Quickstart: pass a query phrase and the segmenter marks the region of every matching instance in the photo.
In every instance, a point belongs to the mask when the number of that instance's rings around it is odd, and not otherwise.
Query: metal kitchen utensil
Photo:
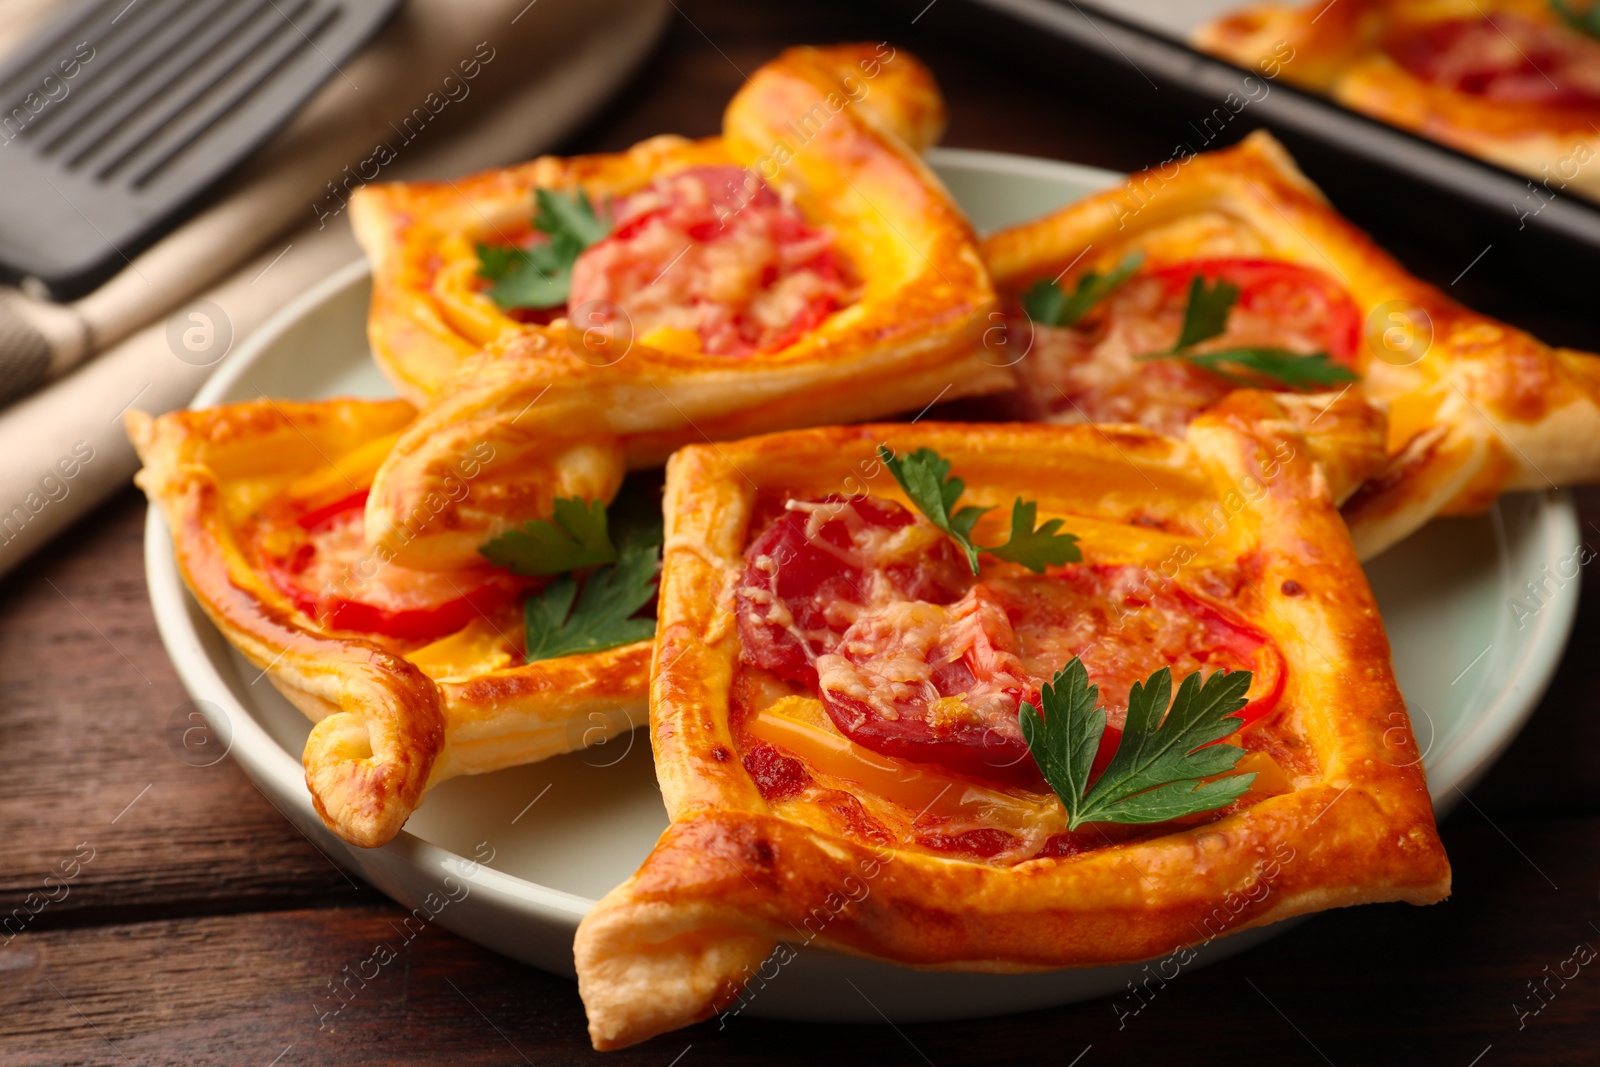
[[[371,37],[398,5],[399,0],[84,0],[28,42],[0,68],[0,281],[36,280],[52,298],[71,298],[92,289],[179,221],[214,185],[277,131]]]

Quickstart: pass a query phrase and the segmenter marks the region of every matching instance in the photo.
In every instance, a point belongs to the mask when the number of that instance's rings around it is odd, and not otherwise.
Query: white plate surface
[[[299,759],[309,723],[223,641],[182,586],[165,526],[153,510],[147,527],[146,566],[154,611],[163,640],[189,692],[210,722],[212,734],[291,821],[329,855],[407,907],[419,907],[430,892],[450,899],[431,921],[506,955],[553,972],[572,974],[571,943],[576,924],[595,899],[635,870],[667,823],[643,730],[582,752],[495,774],[451,780],[432,792],[395,841],[380,850],[352,849],[326,830],[312,808]],[[1580,543],[1575,512],[1566,493],[1506,496],[1489,516],[1437,521],[1368,566],[1394,648],[1396,669],[1415,721],[1437,810],[1442,816],[1508,744],[1540,698],[1560,658],[1575,615],[1579,584],[1549,582]],[[948,1019],[1029,1010],[1121,990],[1138,967],[1097,968],[1024,975],[920,972],[807,948],[748,1001],[748,1014],[823,1021]],[[196,398],[196,406],[268,397],[392,396],[370,359],[364,331],[369,288],[365,263],[354,263],[291,304],[231,353]],[[942,149],[931,160],[981,231],[1024,220],[1121,179],[1110,172],[1028,158]],[[1218,958],[1270,937],[1282,925],[1220,940],[1200,950],[1203,961]],[[1523,584],[1528,579],[1554,589],[1531,615]]]

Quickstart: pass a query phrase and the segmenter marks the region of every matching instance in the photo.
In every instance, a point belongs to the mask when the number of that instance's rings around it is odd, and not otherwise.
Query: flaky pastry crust
[[[144,466],[135,479],[166,519],[184,580],[196,600],[230,643],[315,723],[303,752],[306,780],[317,810],[330,829],[352,844],[372,848],[391,840],[423,798],[425,789],[450,777],[528,763],[599,742],[644,721],[650,642],[516,666],[490,664],[428,672],[410,657],[420,652],[380,636],[330,630],[300,610],[266,575],[242,534],[242,526],[258,508],[297,480],[327,474],[359,489],[373,474],[362,448],[400,431],[415,418],[415,408],[403,401],[336,400],[308,402],[261,400],[153,417],[134,410],[124,420]]]
[[[1268,3],[1245,6],[1203,26],[1193,34],[1193,46],[1252,70],[1278,72],[1286,81],[1328,96],[1347,107],[1541,181],[1553,192],[1567,189],[1600,199],[1600,170],[1585,165],[1600,154],[1600,107],[1563,105],[1537,100],[1493,100],[1419,79],[1384,50],[1385,43],[1412,41],[1433,25],[1453,20],[1476,20],[1508,15],[1568,31],[1548,0],[1346,0],[1334,5],[1317,0],[1301,5]]]
[[[1239,256],[1283,260],[1325,273],[1346,288],[1365,319],[1360,389],[1388,413],[1388,465],[1350,498],[1344,509],[1358,553],[1368,559],[1412,532],[1435,515],[1480,513],[1503,491],[1564,486],[1600,479],[1600,357],[1546,345],[1528,334],[1466,308],[1415,277],[1335,211],[1271,135],[1257,131],[1234,148],[1199,154],[1130,176],[1124,184],[1072,204],[1046,217],[991,235],[982,247],[998,287],[1016,293],[1040,278],[1054,278],[1077,260],[1065,282],[1089,269],[1107,270],[1136,248],[1156,262]]]
[[[809,217],[835,225],[847,254],[862,265],[871,300],[907,281],[958,318],[965,304],[986,302],[986,284],[960,239],[964,225],[917,156],[937,140],[944,127],[945,106],[931,75],[917,60],[884,44],[791,48],[755,72],[726,110],[723,136],[692,141],[673,135],[656,136],[621,153],[568,158],[550,157],[449,181],[367,184],[350,200],[352,227],[373,265],[373,289],[368,335],[375,358],[401,394],[421,406],[443,389],[464,360],[488,344],[538,332],[557,340],[567,332],[542,330],[511,317],[480,289],[476,246],[526,225],[536,188],[586,191],[596,204],[632,194],[656,178],[691,167],[732,163],[752,170],[798,204]],[[897,321],[912,309],[894,305],[878,315],[870,309],[845,313],[847,320],[787,356],[786,364],[831,350],[846,360],[864,343],[893,344]]]
[[[602,899],[580,924],[574,952],[592,1040],[599,1049],[617,1048],[705,1017],[729,1004],[776,943],[801,937],[832,949],[924,968],[1009,972],[1130,962],[1195,943],[1221,900],[1247,900],[1230,932],[1330,907],[1377,901],[1436,902],[1449,892],[1449,872],[1375,604],[1330,494],[1328,477],[1271,393],[1237,392],[1193,423],[1185,441],[1129,426],[899,424],[817,429],[681,450],[668,465],[665,558],[652,686],[651,729],[658,775],[672,823],[638,873]],[[1303,739],[1314,759],[1289,789],[1194,829],[1059,858],[1035,858],[1007,867],[820,831],[768,803],[739,758],[729,709],[742,646],[731,603],[759,494],[867,493],[906,500],[873,456],[880,441],[900,452],[931,446],[966,480],[969,501],[995,506],[1023,494],[1081,535],[1085,560],[1155,567],[1178,543],[1193,557],[1236,559],[1254,592],[1234,607],[1279,645],[1287,666],[1280,725]],[[1295,858],[1267,877],[1260,863],[1275,848]],[[1335,401],[1329,418],[1353,416],[1354,397]],[[1205,517],[1224,505],[1235,517],[1218,525]]]

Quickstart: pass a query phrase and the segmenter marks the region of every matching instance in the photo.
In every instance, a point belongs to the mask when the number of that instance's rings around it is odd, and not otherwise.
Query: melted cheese
[[[1065,826],[1065,813],[1056,797],[1009,792],[972,783],[933,770],[881,755],[852,742],[832,728],[817,699],[788,696],[750,719],[745,726],[751,736],[800,757],[812,771],[864,787],[870,795],[898,805],[912,813],[965,821],[1015,833],[1057,832]]]
[[[434,681],[449,681],[473,677],[513,666],[516,657],[502,634],[489,620],[478,617],[461,630],[410,653],[406,657]]]
[[[898,530],[865,521],[850,501],[786,501],[785,509],[807,514],[804,536],[808,544],[838,559],[844,566],[863,574],[863,585],[857,589],[866,605],[838,599],[824,605],[824,619],[830,626],[851,627],[863,615],[902,599],[881,570],[891,563],[918,560],[944,535],[920,519]],[[809,629],[799,626],[785,601],[776,593],[780,562],[767,553],[751,558],[752,569],[766,576],[766,588],[743,586],[740,593],[752,603],[767,608],[764,621],[792,634],[814,667],[821,668],[813,647],[833,643],[835,631],[827,628]],[[821,536],[822,527],[833,521],[843,522],[852,544],[846,549]]]
[[[701,351],[721,355],[744,355],[788,344],[796,333],[852,297],[832,264],[832,234],[807,225],[793,205],[778,198],[753,175],[734,168],[696,168],[661,178],[623,203],[617,211],[617,235],[598,242],[579,256],[573,267],[569,301],[586,328],[625,319],[634,334],[670,351]],[[736,182],[735,174],[745,181],[745,189],[721,188],[721,184]]]
[[[1018,692],[1030,684],[1027,674],[1017,656],[996,647],[994,637],[1010,635],[1010,625],[1004,613],[979,584],[956,604],[945,606],[904,599],[889,600],[862,610],[838,643],[840,652],[817,657],[816,664],[821,690],[860,701],[881,718],[899,719],[898,703],[918,702],[929,706],[929,725],[952,726],[962,722],[983,724],[1006,736],[1020,736],[1015,717]],[[966,658],[977,680],[959,697],[941,695],[932,682],[934,669]]]

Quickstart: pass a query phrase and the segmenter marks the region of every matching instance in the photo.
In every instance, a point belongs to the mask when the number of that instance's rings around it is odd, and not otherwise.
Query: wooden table
[[[280,816],[230,760],[200,768],[182,760],[185,698],[152,625],[141,561],[143,500],[130,487],[0,585],[0,915],[50,898],[24,934],[0,946],[0,1064],[60,1064],[561,1063],[593,1061],[574,984],[509,961],[431,927],[326,1030],[317,1025],[328,983],[390,933],[400,909],[339,871]],[[983,1063],[1014,1059],[1047,1063],[1220,1062],[1225,1053],[1246,1064],[1560,1064],[1595,1061],[1600,1043],[1600,961],[1548,981],[1600,947],[1596,849],[1600,828],[1600,700],[1584,666],[1600,632],[1600,599],[1585,597],[1569,654],[1535,718],[1507,755],[1441,829],[1455,868],[1455,896],[1438,907],[1376,906],[1320,916],[1243,955],[1176,978],[1136,1015],[1121,1016],[1107,1000],[1005,1018],[904,1027],[795,1025],[740,1018],[723,1030],[708,1023],[608,1057],[613,1064],[810,1063]],[[997,51],[940,37],[937,8],[913,27],[898,13],[830,4],[747,9],[735,3],[683,3],[659,52],[612,106],[561,150],[611,150],[662,130],[707,135],[742,76],[790,42],[889,38],[931,63],[952,102],[948,142],[1131,169],[1164,159],[1184,116],[1160,110],[1160,98],[1101,100],[1067,68],[1026,71]],[[1479,290],[1485,298],[1569,342],[1600,348],[1594,325],[1542,303],[1539,285]],[[1584,530],[1600,539],[1600,492],[1583,492]]]

